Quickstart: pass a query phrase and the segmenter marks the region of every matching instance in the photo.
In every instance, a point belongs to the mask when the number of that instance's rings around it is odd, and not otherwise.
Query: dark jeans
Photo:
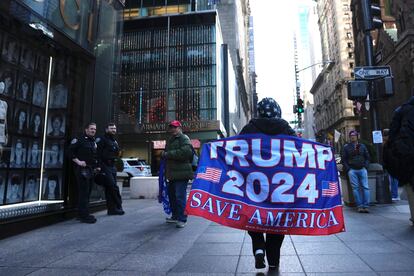
[[[91,178],[87,179],[82,176],[80,172],[80,167],[76,166],[75,169],[75,175],[77,180],[78,188],[78,214],[80,218],[84,218],[90,215],[89,208],[89,198],[93,182],[93,178]]]
[[[180,221],[185,222],[187,221],[187,215],[184,214],[185,209],[186,205],[186,193],[188,182],[188,180],[178,180],[176,181],[169,181],[168,184],[168,192],[170,204],[172,211],[172,218]]]
[[[282,245],[285,236],[278,234],[266,234],[266,241],[264,235],[264,233],[247,231],[252,240],[253,254],[255,254],[256,250],[260,249],[267,253],[266,255],[269,266],[279,266],[280,254],[280,249]]]
[[[122,198],[120,194],[119,187],[117,186],[116,179],[116,169],[114,166],[110,166],[103,164],[101,166],[102,173],[106,174],[105,175],[102,179],[99,184],[103,186],[105,190],[106,203],[108,211],[121,210],[122,210]]]

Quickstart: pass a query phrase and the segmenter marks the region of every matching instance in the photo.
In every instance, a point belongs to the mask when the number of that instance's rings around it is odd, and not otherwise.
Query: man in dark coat
[[[285,135],[296,136],[295,132],[285,120],[281,119],[281,111],[280,107],[274,99],[270,98],[263,98],[258,104],[257,109],[259,114],[259,118],[251,119],[249,123],[241,130],[240,134],[261,133],[271,135],[283,134]],[[253,253],[255,258],[255,267],[258,269],[265,268],[265,262],[264,258],[266,253],[266,255],[269,266],[269,270],[278,270],[280,258],[280,250],[285,236],[281,234],[271,234],[267,233],[265,238],[264,233],[248,231],[249,234],[252,240]]]
[[[370,193],[368,183],[368,168],[370,161],[370,156],[367,147],[362,143],[358,142],[358,135],[357,131],[353,130],[349,132],[350,143],[345,145],[342,151],[341,157],[344,168],[348,175],[357,207],[357,211],[360,213],[367,213],[369,212],[368,208],[370,199]],[[360,189],[362,190],[362,194],[360,193]]]

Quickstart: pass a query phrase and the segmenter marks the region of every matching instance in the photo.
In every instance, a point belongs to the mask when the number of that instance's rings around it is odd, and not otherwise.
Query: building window
[[[348,48],[353,48],[353,43],[352,42],[348,42],[347,45]]]
[[[353,58],[354,57],[353,52],[348,52],[348,58]]]
[[[343,11],[345,11],[345,12],[350,10],[349,7],[349,5],[347,4],[343,4]]]
[[[347,32],[346,35],[348,39],[352,39],[352,33],[351,32]]]
[[[349,63],[349,68],[352,68],[350,69],[354,68],[354,63],[352,62]]]

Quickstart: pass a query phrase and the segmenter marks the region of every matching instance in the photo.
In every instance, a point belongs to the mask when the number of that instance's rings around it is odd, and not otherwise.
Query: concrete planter
[[[130,180],[130,194],[131,198],[144,199],[142,198],[149,199],[156,199],[158,196],[159,190],[158,177],[132,177]]]
[[[391,196],[389,191],[389,187],[386,187],[384,180],[384,176],[382,166],[376,163],[371,163],[368,169],[368,185],[370,192],[370,204],[379,203],[391,203]],[[353,194],[352,188],[350,184],[348,176],[344,170],[342,164],[338,164],[337,166],[340,173],[341,190],[344,203],[348,206],[355,206],[355,200]]]

